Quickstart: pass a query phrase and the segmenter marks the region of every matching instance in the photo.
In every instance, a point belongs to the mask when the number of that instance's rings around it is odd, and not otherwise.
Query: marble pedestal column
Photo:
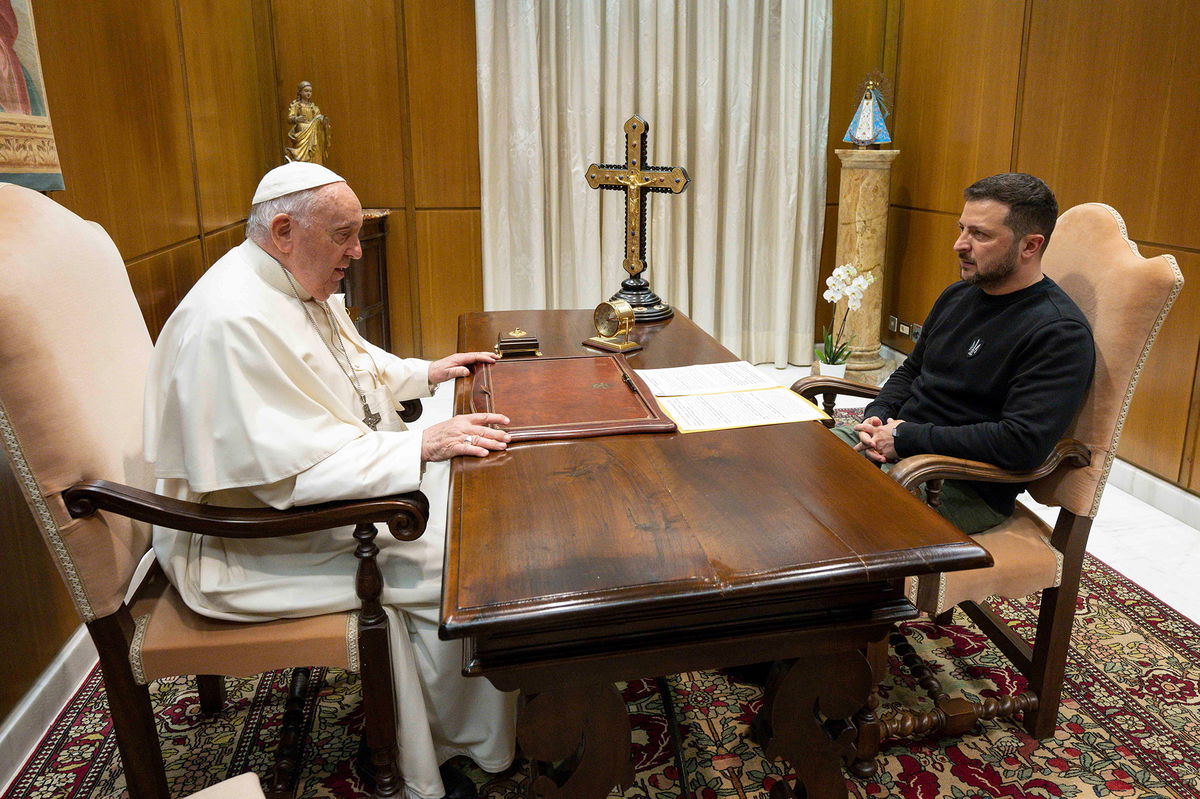
[[[835,265],[853,263],[860,272],[874,274],[875,280],[865,292],[860,309],[849,314],[845,333],[853,343],[847,366],[848,377],[866,382],[875,382],[885,363],[880,356],[882,319],[881,299],[884,285],[884,260],[888,214],[891,164],[900,150],[837,149],[836,153],[841,161],[836,256]],[[835,319],[840,320],[844,309],[844,299],[835,310]]]

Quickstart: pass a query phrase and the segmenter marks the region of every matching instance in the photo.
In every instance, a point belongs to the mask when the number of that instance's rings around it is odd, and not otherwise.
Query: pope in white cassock
[[[216,262],[193,287],[169,319],[156,343],[145,396],[146,456],[155,465],[160,494],[234,508],[268,505],[277,508],[422,490],[431,502],[426,533],[415,542],[397,542],[383,526],[377,539],[385,586],[381,600],[388,611],[399,721],[400,767],[409,797],[431,799],[459,791],[464,776],[438,764],[463,753],[491,773],[507,768],[514,755],[515,695],[499,693],[485,680],[461,676],[461,642],[442,642],[437,637],[450,457],[464,455],[481,457],[505,448],[509,435],[489,425],[509,423],[499,414],[465,414],[408,431],[397,415],[400,400],[430,396],[438,383],[469,374],[468,364],[496,359],[492,353],[456,354],[435,362],[395,357],[362,339],[347,316],[342,295],[333,295],[351,260],[360,256],[361,205],[344,180],[321,165],[295,161],[272,170],[259,183],[247,223],[247,240]],[[312,534],[260,540],[215,539],[155,528],[155,555],[186,603],[201,615],[248,622],[357,609],[352,526]]]

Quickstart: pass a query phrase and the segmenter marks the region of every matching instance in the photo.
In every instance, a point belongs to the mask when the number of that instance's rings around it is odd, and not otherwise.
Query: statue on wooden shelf
[[[301,81],[298,86],[296,99],[290,103],[287,113],[288,123],[292,126],[288,132],[288,138],[292,146],[285,147],[285,161],[301,161],[322,164],[326,162],[331,139],[329,120],[312,101],[313,88],[309,81]]]

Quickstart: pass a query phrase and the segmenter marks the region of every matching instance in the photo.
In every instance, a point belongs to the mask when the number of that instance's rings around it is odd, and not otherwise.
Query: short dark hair
[[[1052,191],[1040,178],[1024,173],[1002,173],[979,180],[964,190],[964,197],[967,201],[992,200],[1005,204],[1009,209],[1005,222],[1018,240],[1031,233],[1037,233],[1044,236],[1042,247],[1043,254],[1050,240],[1058,215],[1058,204]]]

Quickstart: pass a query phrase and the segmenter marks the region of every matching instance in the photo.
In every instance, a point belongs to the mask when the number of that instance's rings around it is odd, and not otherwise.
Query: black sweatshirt
[[[1083,313],[1058,285],[1045,276],[1040,282],[1011,294],[991,295],[962,281],[948,286],[933,306],[914,351],[886,382],[877,398],[866,409],[866,416],[906,421],[895,428],[895,449],[900,458],[926,452],[983,461],[1020,471],[1038,466],[1051,451],[1075,415],[1092,378],[1095,354],[1091,332]],[[1026,485],[971,482],[972,486],[995,511],[1011,516],[1015,498]]]

